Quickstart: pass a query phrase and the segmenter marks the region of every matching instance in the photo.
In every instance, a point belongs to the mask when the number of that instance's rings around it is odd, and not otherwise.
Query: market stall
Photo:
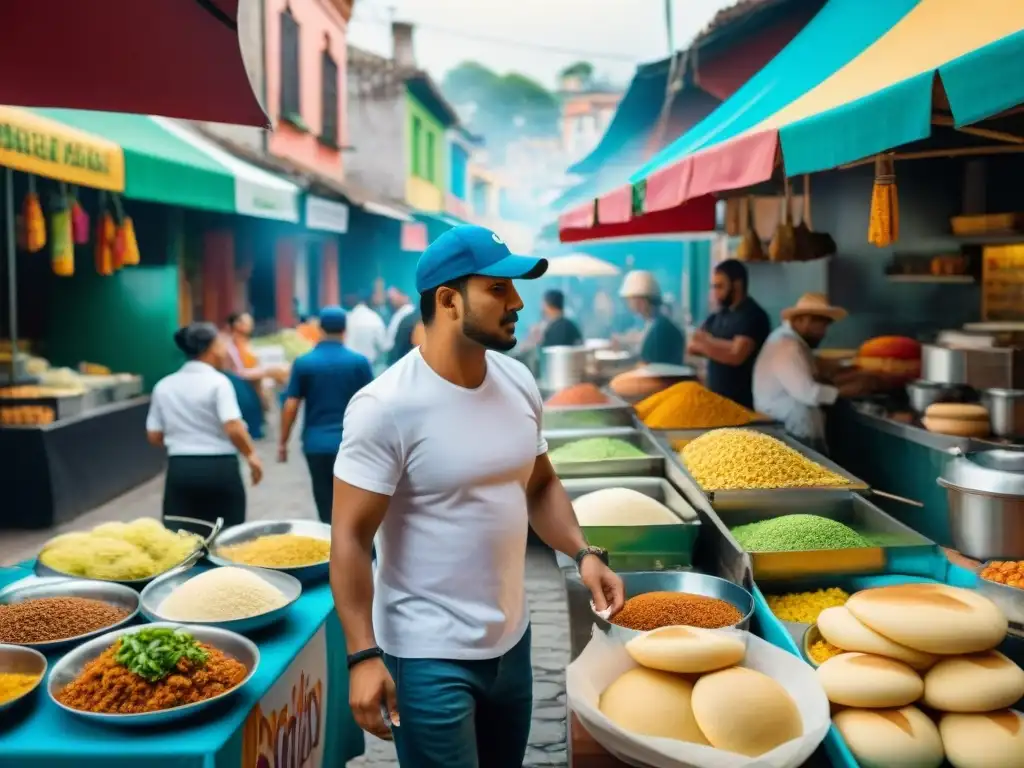
[[[1024,694],[1024,592],[1017,563],[969,566],[953,565],[940,547],[875,504],[869,485],[843,467],[784,437],[777,428],[732,404],[713,401],[694,381],[665,387],[631,409],[631,424],[624,424],[623,405],[605,390],[608,402],[546,408],[544,419],[556,471],[562,476],[588,540],[607,548],[626,585],[627,608],[611,623],[596,615],[571,563],[561,558],[568,594],[573,663],[569,671],[568,734],[571,765],[580,768],[673,763],[663,756],[684,753],[689,747],[667,747],[661,739],[629,738],[629,717],[613,728],[607,722],[625,716],[585,706],[587,726],[571,707],[580,696],[579,669],[592,670],[595,652],[618,669],[633,668],[620,658],[622,643],[675,624],[746,629],[816,669],[840,653],[844,656],[814,677],[829,700],[855,707],[895,706],[928,734],[920,765],[940,765],[944,751],[956,754],[959,766],[977,759],[962,731],[1000,718],[1021,718],[1009,710]],[[865,653],[880,666],[910,663],[924,656],[944,659],[933,676],[907,668],[908,690],[889,699],[848,699],[836,669]],[[971,673],[957,679],[981,692],[978,703],[926,695],[926,705],[946,714],[939,729],[922,720],[915,706],[925,685],[959,671],[959,653],[987,653],[1010,682],[998,693],[986,677]],[[809,763],[783,760],[776,764],[858,766],[856,754],[884,766],[886,748],[876,751],[878,731],[848,715],[834,721]],[[943,599],[971,606],[975,618],[953,633],[956,619],[927,613],[931,590],[943,591]],[[913,621],[892,624],[888,613],[876,622],[873,605],[900,597]],[[818,616],[826,609],[848,612],[841,627],[864,630],[844,635]],[[694,607],[708,600],[722,600],[737,613],[714,624],[716,613]],[[677,519],[671,522],[625,491],[635,491],[661,503]],[[662,406],[660,417],[677,429],[651,429],[649,416]],[[992,742],[1012,762],[1016,741]],[[649,658],[630,650],[634,667]],[[863,635],[882,639],[873,646],[857,640]],[[796,697],[806,722],[807,700]],[[642,698],[630,705],[643,712]],[[667,639],[657,653],[669,653]]]
[[[47,542],[36,562],[0,571],[0,642],[0,691],[0,752],[5,766],[142,765],[185,767],[284,765],[341,766],[364,751],[363,735],[348,713],[348,679],[344,641],[325,574],[330,529],[315,523],[284,522],[251,524],[209,534],[205,540],[186,532],[172,533],[150,518],[128,523],[108,523],[89,532],[68,534]],[[25,664],[34,656],[47,662],[48,671]],[[211,565],[191,566],[206,553]]]

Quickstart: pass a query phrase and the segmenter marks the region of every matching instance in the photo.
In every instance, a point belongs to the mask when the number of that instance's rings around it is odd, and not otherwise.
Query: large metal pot
[[[981,401],[989,411],[992,432],[999,437],[1014,438],[1024,437],[1024,390],[1004,389],[986,389],[981,394]]]
[[[542,349],[541,366],[541,379],[545,389],[556,392],[582,382],[586,380],[587,364],[591,352],[583,347],[579,346],[552,346]]]
[[[923,414],[929,406],[935,403],[950,402],[963,402],[967,399],[968,388],[961,386],[923,380],[918,380],[905,385],[911,410],[919,416]]]
[[[954,448],[954,453],[937,482],[947,490],[950,528],[954,548],[966,556],[979,560],[1002,559],[1024,559],[1024,450],[997,449],[965,453]]]

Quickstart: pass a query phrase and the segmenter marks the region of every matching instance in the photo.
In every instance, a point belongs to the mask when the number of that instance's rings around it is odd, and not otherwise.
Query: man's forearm
[[[569,497],[558,478],[553,477],[541,488],[537,490],[529,501],[529,518],[531,526],[544,543],[553,549],[573,558],[587,543],[577,520]]]
[[[280,445],[285,446],[288,444],[293,427],[298,414],[299,404],[297,398],[288,398],[285,402],[281,415]]]
[[[701,343],[701,347],[705,357],[722,364],[731,365],[737,365],[743,361],[738,359],[736,352],[731,341],[722,339],[708,338]]]
[[[336,608],[345,635],[347,650],[349,654],[377,646],[372,623],[373,584],[371,551],[353,536],[335,536],[332,541],[330,582]]]

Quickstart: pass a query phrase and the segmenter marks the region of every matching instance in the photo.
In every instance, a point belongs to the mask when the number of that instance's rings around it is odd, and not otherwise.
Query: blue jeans
[[[528,628],[522,640],[502,657],[478,661],[459,661],[428,659],[402,659],[386,655],[385,662],[395,682],[400,725],[392,730],[401,768],[522,768],[527,747],[532,713],[533,684],[530,654],[531,632]]]

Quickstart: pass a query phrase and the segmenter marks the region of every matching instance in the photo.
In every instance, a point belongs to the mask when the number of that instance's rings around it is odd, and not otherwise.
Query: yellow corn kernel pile
[[[811,658],[819,665],[831,658],[842,653],[843,650],[823,640],[818,640],[809,647],[808,652]]]
[[[718,429],[706,433],[685,445],[679,454],[686,468],[702,488],[709,490],[767,489],[828,486],[834,487],[848,484],[848,480],[828,470],[777,439],[766,434],[747,429]]]
[[[766,600],[770,609],[777,618],[784,621],[797,622],[811,624],[815,623],[820,613],[827,608],[845,605],[850,596],[847,592],[839,588],[835,587],[811,591],[778,595],[767,595]]]

